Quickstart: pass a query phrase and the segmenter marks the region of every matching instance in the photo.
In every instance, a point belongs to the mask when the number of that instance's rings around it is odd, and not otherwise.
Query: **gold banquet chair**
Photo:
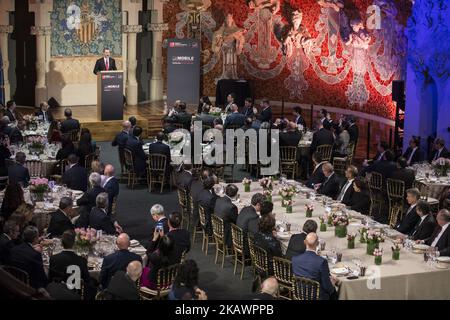
[[[234,274],[236,274],[237,267],[238,263],[241,264],[241,271],[240,278],[242,281],[245,267],[245,263],[250,260],[252,259],[245,258],[244,249],[244,234],[242,229],[236,225],[231,223],[232,240],[234,252]]]
[[[134,156],[132,151],[126,148],[122,151],[124,151],[124,159],[125,163],[124,164],[126,169],[127,179],[127,185],[129,188],[131,185],[131,189],[133,189],[136,181],[136,174],[134,168]]]
[[[206,256],[207,255],[208,255],[209,244],[216,245],[215,241],[211,241],[206,229],[206,216],[205,209],[201,206],[199,204],[199,218],[202,231],[202,251],[204,251]]]
[[[273,267],[274,275],[277,280],[279,284],[279,297],[287,300],[291,300],[293,296],[293,289],[292,285],[293,281],[292,262],[289,260],[279,257],[273,257]]]
[[[420,181],[415,180],[413,183],[413,188],[417,188],[420,192],[420,199],[426,201],[429,205],[431,208],[431,212],[435,213],[439,211],[439,200],[428,196],[429,192],[429,186],[426,184]]]
[[[374,216],[374,210],[375,206],[378,206],[378,213],[380,213],[383,202],[383,178],[381,174],[377,172],[371,172],[370,175],[368,183],[369,187],[370,199],[370,209],[369,211],[371,216]]]
[[[140,293],[141,299],[146,300],[160,300],[168,295],[171,289],[171,287],[174,281],[179,268],[179,264],[175,264],[167,267],[159,269],[157,275],[156,288],[152,289],[145,287],[140,287]]]
[[[250,241],[249,239],[250,252],[255,274],[255,279],[260,286],[262,282],[269,274],[269,272],[268,268],[269,264],[268,255],[266,251],[253,243],[253,241],[252,240],[250,245]]]
[[[182,214],[182,222],[181,226],[188,230],[190,229],[190,206],[188,198],[187,191],[183,189],[179,188],[177,190],[179,204],[181,208]]]
[[[94,152],[95,153],[91,153],[85,156],[85,166],[86,170],[88,173],[89,175],[92,171],[92,163],[93,161],[98,159],[98,155]]]
[[[1,267],[4,269],[2,270],[4,270],[10,274],[23,283],[27,285],[31,284],[30,283],[30,279],[29,274],[25,271],[19,268],[11,266],[7,266],[5,265]]]
[[[215,239],[216,247],[215,264],[218,260],[219,252],[222,256],[222,260],[221,267],[223,268],[224,264],[225,256],[227,253],[227,248],[226,244],[224,240],[224,224],[223,220],[219,217],[213,214],[211,217],[213,230],[213,234]]]
[[[387,192],[389,204],[389,219],[391,226],[395,225],[400,215],[401,218],[403,211],[404,203],[405,189],[405,185],[404,181],[393,179],[387,178]]]
[[[322,159],[322,161],[330,161],[331,159],[332,152],[333,146],[331,145],[322,145],[318,147],[317,146],[316,152],[321,155]]]
[[[41,177],[43,175],[42,172],[43,165],[41,160],[26,160],[25,165],[26,168],[28,168],[30,177],[33,178]]]
[[[299,149],[295,146],[284,146],[280,147],[280,162],[281,174],[285,174],[286,176],[291,175],[292,179],[295,179],[295,175],[297,171],[298,162],[297,161],[297,149]]]
[[[293,292],[295,300],[320,300],[320,286],[319,282],[309,279],[301,277],[295,276],[292,284],[293,286]]]
[[[164,183],[166,180],[166,170],[167,162],[166,164],[167,159],[165,155],[159,154],[150,154],[149,157],[149,161],[147,175],[147,179],[149,191],[150,193],[152,190],[152,186],[155,184],[160,184],[160,193],[163,193]]]

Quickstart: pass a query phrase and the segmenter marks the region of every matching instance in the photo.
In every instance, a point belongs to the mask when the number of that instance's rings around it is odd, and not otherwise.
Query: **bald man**
[[[325,179],[320,185],[318,189],[318,192],[323,195],[330,197],[335,201],[339,193],[341,183],[341,179],[335,174],[334,169],[331,163],[327,162],[322,166],[322,170],[325,177]]]
[[[107,289],[108,293],[114,296],[115,299],[126,300],[139,300],[139,291],[136,282],[141,276],[143,270],[142,265],[139,261],[133,261],[128,264],[125,272],[120,270],[116,272],[116,273],[112,278]]]
[[[245,117],[243,114],[239,113],[238,107],[234,102],[231,106],[231,113],[226,117],[224,125],[224,129],[226,129],[230,127],[230,126],[239,128],[243,126],[245,122]]]
[[[130,239],[127,233],[121,233],[118,237],[116,242],[118,249],[117,251],[105,257],[102,264],[99,280],[103,288],[107,288],[111,278],[118,270],[125,271],[129,263],[133,261],[137,261],[142,263],[142,257],[128,250],[130,243]]]
[[[265,280],[264,281],[261,286],[261,292],[257,294],[253,297],[253,300],[277,300],[278,294],[279,286],[278,282],[275,277],[270,277]]]
[[[317,255],[316,251],[318,244],[318,237],[316,233],[310,233],[306,236],[305,241],[306,251],[302,254],[292,257],[292,265],[293,273],[297,276],[307,278],[316,281],[320,283],[320,300],[331,300],[337,299],[337,294],[334,286],[336,282],[336,278],[330,276],[330,273],[327,260],[321,256]]]
[[[132,125],[131,125],[130,121],[124,121],[122,124],[122,131],[116,135],[113,141],[112,142],[112,146],[119,146],[119,148],[123,149],[125,146],[129,136]]]
[[[104,174],[102,177],[102,187],[104,188],[108,195],[109,204],[108,205],[108,214],[112,214],[112,208],[114,200],[118,197],[120,189],[119,183],[117,179],[115,177],[115,168],[110,164],[105,165]]]

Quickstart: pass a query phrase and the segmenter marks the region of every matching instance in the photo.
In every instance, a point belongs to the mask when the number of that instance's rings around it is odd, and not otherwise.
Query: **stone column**
[[[162,32],[168,30],[168,23],[149,23],[147,27],[152,33],[152,74],[150,82],[150,101],[158,101],[163,99],[163,92],[164,82],[162,76],[162,65],[163,61],[162,56]]]
[[[127,34],[127,75],[126,90],[127,104],[132,105],[138,105],[138,86],[136,76],[136,69],[137,65],[136,54],[136,43],[137,33],[142,32],[142,25],[122,25],[122,31]]]
[[[46,40],[47,36],[51,33],[51,26],[44,26],[40,27],[32,26],[31,29],[31,34],[36,36],[36,78],[35,95],[35,99],[36,107],[42,101],[48,100],[47,93],[46,72],[47,56],[46,52],[47,48]]]
[[[13,32],[13,26],[9,25],[0,25],[0,45],[2,60],[2,66],[4,78],[4,82],[3,84],[5,96],[5,102],[6,102],[11,99],[10,98],[11,94],[10,93],[10,85],[8,73],[9,68],[8,47],[8,34]]]

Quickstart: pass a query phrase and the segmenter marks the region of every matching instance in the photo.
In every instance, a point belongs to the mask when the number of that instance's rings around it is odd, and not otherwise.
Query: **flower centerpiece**
[[[378,231],[372,230],[368,230],[366,235],[367,249],[366,253],[369,255],[373,255],[374,249],[379,248],[379,243],[384,241],[384,238],[382,234]]]
[[[400,258],[400,253],[401,247],[399,242],[395,242],[393,246],[391,247],[392,251],[392,260],[399,260]]]
[[[273,186],[272,179],[266,177],[259,180],[260,187],[261,186],[263,189],[263,193],[266,197],[267,200],[271,202],[272,200],[272,196]]]
[[[375,265],[381,265],[382,261],[383,249],[375,248],[373,252],[375,263]]]
[[[349,219],[347,215],[347,214],[342,213],[340,214],[333,214],[333,224],[335,227],[335,236],[340,237],[338,238],[343,238],[347,236],[347,227],[349,223]]]
[[[293,203],[294,203],[292,199],[283,199],[282,202],[282,206],[286,208],[286,213],[292,213],[292,209]]]
[[[32,137],[28,139],[27,138],[28,144],[28,148],[30,153],[33,154],[41,154],[43,153],[45,148],[46,138],[41,136],[36,136],[38,137]]]
[[[282,206],[285,207],[285,205],[283,204],[287,203],[283,200],[291,200],[295,193],[295,188],[291,186],[282,186],[284,187],[280,188],[278,194],[281,196],[282,200]]]
[[[222,112],[222,109],[218,107],[211,107],[209,113],[211,115],[215,117],[220,117]]]
[[[182,132],[173,132],[169,134],[168,139],[170,145],[175,145],[181,142],[184,138],[184,133]]]
[[[449,171],[450,167],[450,159],[440,158],[438,158],[438,159],[432,162],[432,165],[436,176],[443,176],[443,177],[447,176],[447,172]]]
[[[246,192],[250,192],[250,187],[252,180],[247,178],[244,178],[242,181],[242,183],[244,187],[244,191]]]
[[[366,243],[366,239],[368,228],[364,227],[363,227],[359,229],[360,236],[359,241],[361,243]]]
[[[36,199],[36,201],[43,201],[43,199],[45,192],[49,191],[49,187],[48,183],[49,183],[48,179],[44,178],[36,178],[30,180],[30,190],[34,195]]]
[[[263,189],[263,194],[265,197],[267,201],[272,202],[272,190],[266,189],[264,191]]]
[[[320,231],[322,232],[326,232],[327,230],[327,225],[325,221],[327,221],[328,218],[326,214],[321,217],[319,217],[320,223]]]
[[[26,128],[29,130],[33,131],[37,130],[38,126],[38,117],[33,115],[24,115],[23,118],[26,124]]]
[[[354,249],[355,247],[355,242],[356,234],[348,234],[347,237],[347,248],[350,249]]]
[[[310,204],[306,204],[305,206],[306,212],[306,216],[307,218],[311,218],[313,213],[314,207],[311,203]]]
[[[73,231],[75,231],[75,247],[78,252],[83,255],[87,255],[91,249],[98,239],[97,238],[97,230],[92,228],[77,228]]]

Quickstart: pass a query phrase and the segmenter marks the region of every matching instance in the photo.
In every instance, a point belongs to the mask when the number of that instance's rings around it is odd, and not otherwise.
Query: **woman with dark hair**
[[[70,138],[71,137],[65,136],[63,136],[61,141],[62,143],[61,149],[59,149],[56,155],[56,160],[60,160],[67,159],[67,157],[71,154],[75,154],[76,152],[75,147],[73,143]]]
[[[360,179],[355,179],[353,183],[354,192],[351,198],[349,206],[351,210],[353,210],[361,213],[366,215],[369,214],[370,204],[370,198],[368,194],[367,195],[367,190],[366,185],[364,181]]]
[[[88,129],[84,128],[83,127],[82,131],[79,144],[78,147],[77,154],[79,158],[79,163],[81,166],[85,166],[85,160],[86,156],[94,152],[95,152],[95,148],[92,142],[92,138],[90,133]]]
[[[10,216],[20,205],[25,203],[24,198],[24,194],[22,189],[20,185],[16,183],[10,183],[6,188],[4,197],[1,208],[1,214],[6,221]]]
[[[254,244],[265,250],[267,252],[269,265],[268,264],[269,275],[272,275],[273,271],[272,264],[272,259],[274,256],[281,257],[283,256],[281,248],[281,243],[276,237],[275,225],[276,223],[274,216],[271,214],[266,214],[260,218],[259,225],[259,230],[254,236]]]
[[[173,240],[166,235],[163,235],[163,231],[155,228],[155,230],[152,243],[157,243],[156,249],[152,246],[149,247],[147,251],[148,260],[148,264],[143,270],[141,278],[141,286],[146,287],[152,289],[156,289],[157,277],[158,271],[162,268],[164,268],[177,263],[174,248],[174,244]]]
[[[292,259],[292,257],[303,253],[307,250],[304,242],[308,234],[312,232],[316,233],[318,227],[317,222],[309,218],[304,224],[301,233],[292,235],[290,239],[286,253],[286,259]]]
[[[187,260],[181,264],[179,268],[170,292],[168,296],[169,300],[206,300],[207,298],[205,292],[198,287],[198,283],[199,269],[196,262],[193,260]]]
[[[29,204],[25,203],[22,203],[11,215],[8,220],[9,221],[13,221],[19,226],[19,230],[21,234],[25,228],[30,225],[37,226],[32,222],[33,216],[33,206]]]
[[[212,106],[212,104],[208,96],[202,96],[200,99],[198,107],[197,114],[200,114],[202,111],[204,106],[208,106],[209,108],[209,110]]]

